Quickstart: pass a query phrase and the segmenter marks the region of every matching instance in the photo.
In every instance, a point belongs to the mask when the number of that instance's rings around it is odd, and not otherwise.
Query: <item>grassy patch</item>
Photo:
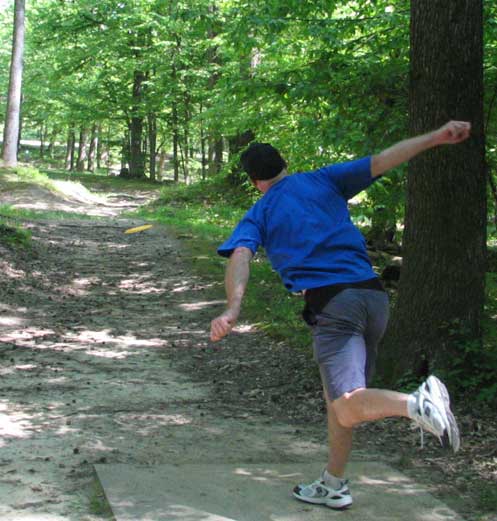
[[[53,183],[49,177],[35,168],[24,166],[18,166],[20,167],[10,168],[0,167],[0,191],[16,186],[31,185],[35,185],[54,191],[55,187]]]
[[[33,187],[41,188],[65,198],[72,198],[80,201],[91,200],[96,200],[97,196],[89,191],[79,180],[78,176],[68,180],[67,176],[52,174],[48,171],[41,171],[33,167],[24,166],[20,166],[15,168],[0,168],[0,192],[7,192],[15,190],[21,191]]]
[[[488,512],[497,512],[497,489],[494,483],[490,483],[482,482],[479,488],[479,506],[483,511]]]
[[[110,520],[114,519],[114,517],[110,506],[106,498],[105,493],[100,483],[96,477],[92,483],[90,491],[89,500],[89,508],[90,514],[97,516],[102,519],[106,519]]]
[[[46,173],[31,167],[20,166],[15,168],[0,168],[0,194],[3,193],[7,194],[18,193],[22,194],[24,190],[28,190],[33,187],[40,188],[58,196],[65,200],[68,199],[80,202],[102,202],[99,198],[80,183],[63,181],[59,179],[53,178]],[[78,219],[91,219],[95,218],[82,213],[47,210],[36,210],[18,209],[6,204],[0,204],[0,218],[20,220],[55,219],[55,220],[71,218]],[[19,227],[21,223],[15,223]]]
[[[84,172],[72,172],[60,169],[42,169],[42,172],[50,179],[55,180],[68,181],[80,184],[90,189],[95,189],[109,191],[122,191],[145,190],[158,190],[161,185],[148,179],[127,179],[116,176],[107,175],[106,171],[101,171],[96,173]]]
[[[19,227],[22,220],[57,220],[70,219],[93,220],[104,219],[101,217],[88,215],[83,213],[47,210],[38,210],[14,208],[9,205],[0,205],[0,219],[6,219],[15,221]]]
[[[28,248],[31,244],[31,232],[13,224],[8,220],[0,218],[0,243],[13,248]]]

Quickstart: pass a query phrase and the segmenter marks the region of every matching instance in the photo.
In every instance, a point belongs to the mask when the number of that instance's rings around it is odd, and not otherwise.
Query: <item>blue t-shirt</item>
[[[228,258],[236,247],[247,247],[255,254],[259,246],[263,246],[273,267],[280,275],[287,289],[293,292],[332,284],[364,281],[375,277],[366,249],[365,241],[361,233],[351,221],[347,205],[348,200],[372,184],[375,179],[371,175],[371,157],[329,166],[314,171],[286,176],[270,188],[252,207],[241,220],[228,240],[219,247],[218,253]]]

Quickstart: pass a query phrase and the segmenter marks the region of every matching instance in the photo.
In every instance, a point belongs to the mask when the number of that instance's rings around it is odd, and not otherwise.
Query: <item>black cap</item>
[[[252,180],[267,180],[276,177],[287,165],[285,161],[281,156],[278,150],[268,143],[252,143],[241,155],[241,161],[243,168]]]

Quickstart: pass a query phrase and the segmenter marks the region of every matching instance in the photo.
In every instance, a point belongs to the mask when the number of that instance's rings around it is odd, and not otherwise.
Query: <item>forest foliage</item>
[[[189,181],[222,173],[236,179],[238,154],[249,138],[270,142],[282,150],[293,171],[371,153],[407,135],[409,32],[409,9],[402,0],[293,1],[197,0],[72,1],[34,0],[28,4],[23,103],[23,136],[41,139],[50,156],[55,142],[72,144],[75,156],[67,169],[91,169],[119,164],[134,176],[160,176]],[[493,173],[496,169],[494,133],[497,122],[497,22],[494,2],[485,2],[485,74],[487,118],[488,160]],[[370,190],[371,205],[387,207],[393,218],[402,217],[402,178],[394,176]],[[0,16],[0,93],[6,93],[10,55],[12,11],[7,8]]]
[[[161,155],[175,179],[189,180],[235,170],[239,150],[252,135],[282,149],[294,172],[321,164],[370,153],[407,135],[409,8],[400,0],[295,1],[195,0],[78,1],[34,0],[28,4],[23,105],[23,135],[41,138],[47,148],[55,142],[66,142],[71,133],[89,149],[92,135],[100,138],[99,159],[104,155],[106,164],[119,162],[136,176],[155,175],[156,166],[150,162]],[[496,124],[495,95],[497,91],[495,6],[489,0],[486,4],[486,96],[489,137]],[[11,10],[1,13],[0,93],[6,92],[11,32]],[[387,197],[381,185],[372,192],[377,203],[400,209],[399,202],[392,189]],[[492,152],[496,144],[489,138],[488,146]],[[402,181],[394,177],[388,182],[395,185]]]

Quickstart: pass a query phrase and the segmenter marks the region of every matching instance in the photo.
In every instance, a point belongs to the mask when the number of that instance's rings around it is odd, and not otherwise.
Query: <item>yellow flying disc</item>
[[[153,225],[149,224],[145,224],[147,225],[144,225],[127,229],[124,233],[127,234],[131,234],[139,232],[152,228]]]

